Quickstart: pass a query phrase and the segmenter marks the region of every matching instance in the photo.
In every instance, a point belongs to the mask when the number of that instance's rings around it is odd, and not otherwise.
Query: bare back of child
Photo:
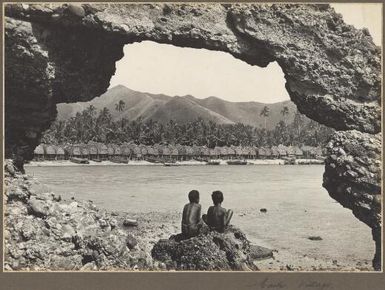
[[[223,233],[226,227],[228,226],[233,214],[233,210],[227,210],[220,205],[223,201],[223,193],[220,191],[214,191],[212,195],[212,199],[214,204],[214,206],[210,206],[208,210],[207,214],[208,215],[203,217],[204,220],[210,228],[219,232]]]
[[[188,238],[196,236],[199,234],[199,224],[201,217],[201,206],[199,203],[199,192],[195,190],[191,190],[188,196],[190,201],[191,202],[184,206],[182,218],[182,235],[186,238]]]

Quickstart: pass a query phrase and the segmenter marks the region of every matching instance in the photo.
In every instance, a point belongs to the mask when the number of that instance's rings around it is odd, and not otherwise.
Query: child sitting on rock
[[[184,206],[182,218],[182,234],[184,238],[190,238],[198,235],[200,226],[201,209],[201,205],[199,203],[199,193],[196,189],[189,192],[188,197],[190,202]]]
[[[210,228],[221,233],[223,233],[225,229],[228,225],[232,217],[233,213],[232,209],[227,210],[221,206],[221,202],[222,203],[224,199],[223,194],[221,191],[214,191],[212,194],[212,198],[214,205],[214,206],[209,207],[207,214],[208,215],[203,215],[203,219],[207,224]]]

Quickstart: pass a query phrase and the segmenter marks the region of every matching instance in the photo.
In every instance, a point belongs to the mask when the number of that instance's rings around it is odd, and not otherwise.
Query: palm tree
[[[115,110],[119,112],[123,111],[125,107],[125,102],[122,100],[119,101],[119,102],[115,104]]]
[[[265,119],[265,131],[267,127],[266,120],[267,122],[267,117],[268,117],[270,113],[270,109],[266,106],[264,106],[264,107],[261,111],[260,116],[263,116]]]
[[[281,115],[285,118],[285,116],[289,114],[289,108],[286,106],[284,106],[281,111]]]

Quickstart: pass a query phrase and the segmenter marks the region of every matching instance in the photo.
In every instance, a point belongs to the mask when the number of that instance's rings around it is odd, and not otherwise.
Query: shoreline
[[[177,211],[169,211],[163,212],[153,211],[144,213],[138,212],[116,211],[106,210],[101,206],[97,206],[90,200],[84,200],[75,198],[67,199],[62,199],[56,194],[45,189],[43,184],[27,175],[16,173],[13,178],[7,174],[6,183],[8,188],[5,209],[6,225],[5,232],[5,271],[22,270],[33,271],[78,270],[83,271],[110,270],[131,271],[129,270],[160,271],[165,271],[163,266],[151,258],[151,249],[161,239],[167,239],[172,235],[180,232],[181,213]],[[338,261],[328,260],[319,255],[311,255],[306,252],[298,253],[292,252],[289,245],[287,248],[271,248],[274,252],[274,258],[255,262],[261,272],[314,271],[326,271],[353,272],[372,271],[369,262],[357,260],[353,261]],[[127,235],[135,238],[137,245],[132,249],[125,249],[122,259],[119,246],[125,244]],[[122,226],[126,218],[137,220],[138,226],[129,228]],[[251,242],[258,245],[267,246],[245,232]],[[73,248],[74,244],[74,237],[80,238],[80,249]],[[90,242],[93,250],[96,246],[97,255],[93,253],[88,254]],[[80,258],[91,256],[93,260],[86,263]],[[39,215],[46,210],[48,218],[40,218]],[[31,215],[30,207],[36,207]],[[102,265],[97,267],[95,263]],[[33,199],[35,204],[31,203]]]
[[[88,164],[80,164],[72,162],[69,160],[56,160],[52,161],[31,161],[23,166],[28,167],[44,167],[79,166],[164,166],[164,163],[152,163],[144,160],[142,161],[134,161],[130,160],[127,164],[121,163],[117,163],[109,161],[105,161],[97,162],[90,160]],[[253,160],[246,160],[248,165],[322,165],[324,164],[322,160],[314,159],[296,159],[293,164],[285,164],[285,160],[281,159],[257,159]],[[217,161],[221,164],[217,165],[207,165],[206,162],[198,161],[194,160],[186,161],[177,161],[171,166],[240,166],[238,165],[227,165],[227,160],[219,159],[214,159],[211,161]]]

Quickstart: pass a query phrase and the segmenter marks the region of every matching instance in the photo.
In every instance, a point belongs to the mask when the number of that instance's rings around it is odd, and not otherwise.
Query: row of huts
[[[212,159],[274,159],[287,157],[292,158],[318,158],[324,155],[323,151],[320,147],[302,146],[304,147],[282,145],[269,147],[247,147],[237,146],[209,148],[205,146],[162,145],[158,144],[151,146],[139,145],[132,143],[126,143],[119,145],[113,144],[88,143],[90,144],[73,144],[61,145],[41,144],[34,149],[34,160],[65,160],[73,158],[81,158],[100,161],[105,160],[110,160],[114,158],[122,158],[126,160],[150,160],[154,159],[171,160]]]

